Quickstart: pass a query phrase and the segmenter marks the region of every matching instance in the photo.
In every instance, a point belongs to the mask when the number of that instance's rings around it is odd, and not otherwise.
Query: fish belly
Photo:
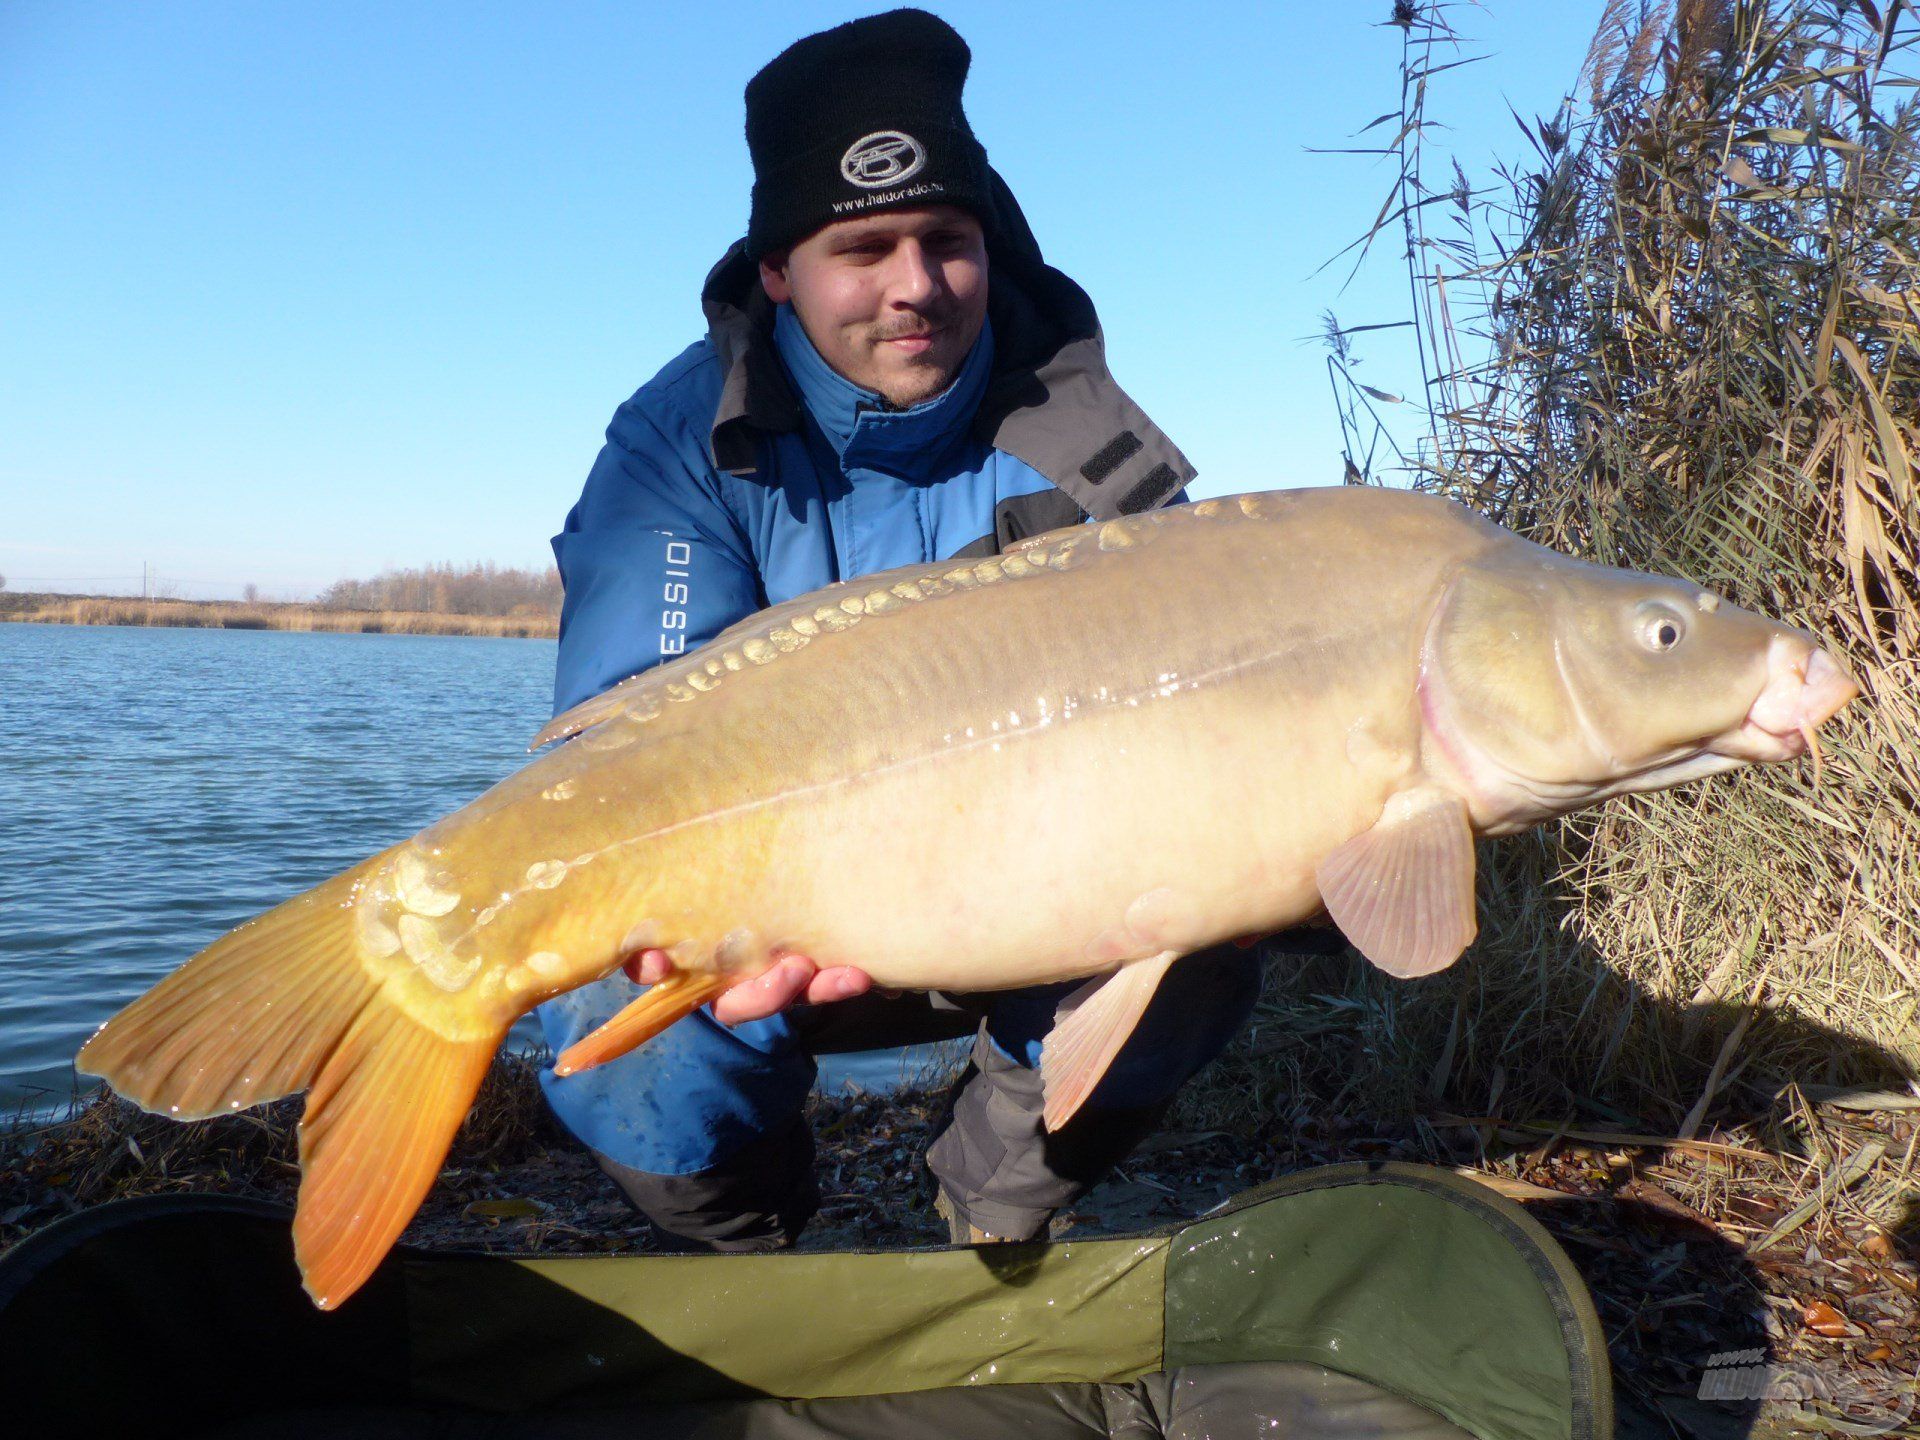
[[[1305,921],[1321,908],[1314,870],[1323,855],[1371,823],[1408,772],[1383,743],[1353,744],[1354,728],[1378,735],[1401,725],[1400,758],[1412,755],[1411,720],[1388,686],[1306,696],[1272,671],[1021,728],[962,723],[945,744],[794,797],[755,820],[751,842],[715,833],[713,853],[754,878],[704,924],[835,964],[857,964],[885,986],[952,990],[1005,989],[1096,974],[1166,950],[1186,953],[1229,938]]]

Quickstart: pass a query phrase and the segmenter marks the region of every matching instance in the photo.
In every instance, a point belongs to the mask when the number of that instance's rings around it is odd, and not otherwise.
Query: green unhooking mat
[[[40,1435],[460,1437],[622,1440],[990,1437],[1263,1440],[1611,1440],[1612,1406],[1604,1342],[1585,1287],[1556,1243],[1514,1204],[1473,1181],[1427,1167],[1381,1162],[1305,1170],[1242,1196],[1201,1219],[1147,1235],[1041,1244],[858,1253],[565,1257],[399,1252],[338,1313],[315,1312],[296,1284],[286,1210],[256,1202],[189,1195],[130,1200],[74,1216],[23,1242],[0,1262],[0,1384],[11,1433]]]

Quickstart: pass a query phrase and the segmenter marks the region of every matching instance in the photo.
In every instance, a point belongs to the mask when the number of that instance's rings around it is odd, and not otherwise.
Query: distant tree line
[[[316,603],[325,608],[348,610],[381,610],[489,616],[558,615],[563,592],[557,570],[551,567],[542,571],[504,567],[489,562],[462,567],[447,564],[389,570],[370,580],[339,580],[321,593]]]

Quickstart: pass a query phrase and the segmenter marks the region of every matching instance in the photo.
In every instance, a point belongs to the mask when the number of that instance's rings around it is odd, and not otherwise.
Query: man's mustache
[[[940,312],[930,312],[911,318],[903,318],[875,326],[869,333],[873,342],[919,337],[944,328],[950,323],[951,317]]]

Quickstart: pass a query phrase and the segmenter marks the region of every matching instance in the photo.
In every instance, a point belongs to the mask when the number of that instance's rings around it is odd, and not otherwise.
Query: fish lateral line
[[[867,782],[913,767],[937,763],[952,755],[968,753],[983,746],[1031,740],[1061,725],[1157,700],[1175,700],[1215,680],[1273,666],[1288,653],[1284,650],[1275,650],[1237,661],[1229,662],[1190,678],[1175,692],[1162,695],[1165,685],[1153,685],[1116,697],[1076,707],[1074,713],[1040,718],[1007,731],[971,736],[934,750],[903,756],[872,769],[832,776],[806,785],[786,788],[624,837],[586,855],[595,859],[688,829]]]

